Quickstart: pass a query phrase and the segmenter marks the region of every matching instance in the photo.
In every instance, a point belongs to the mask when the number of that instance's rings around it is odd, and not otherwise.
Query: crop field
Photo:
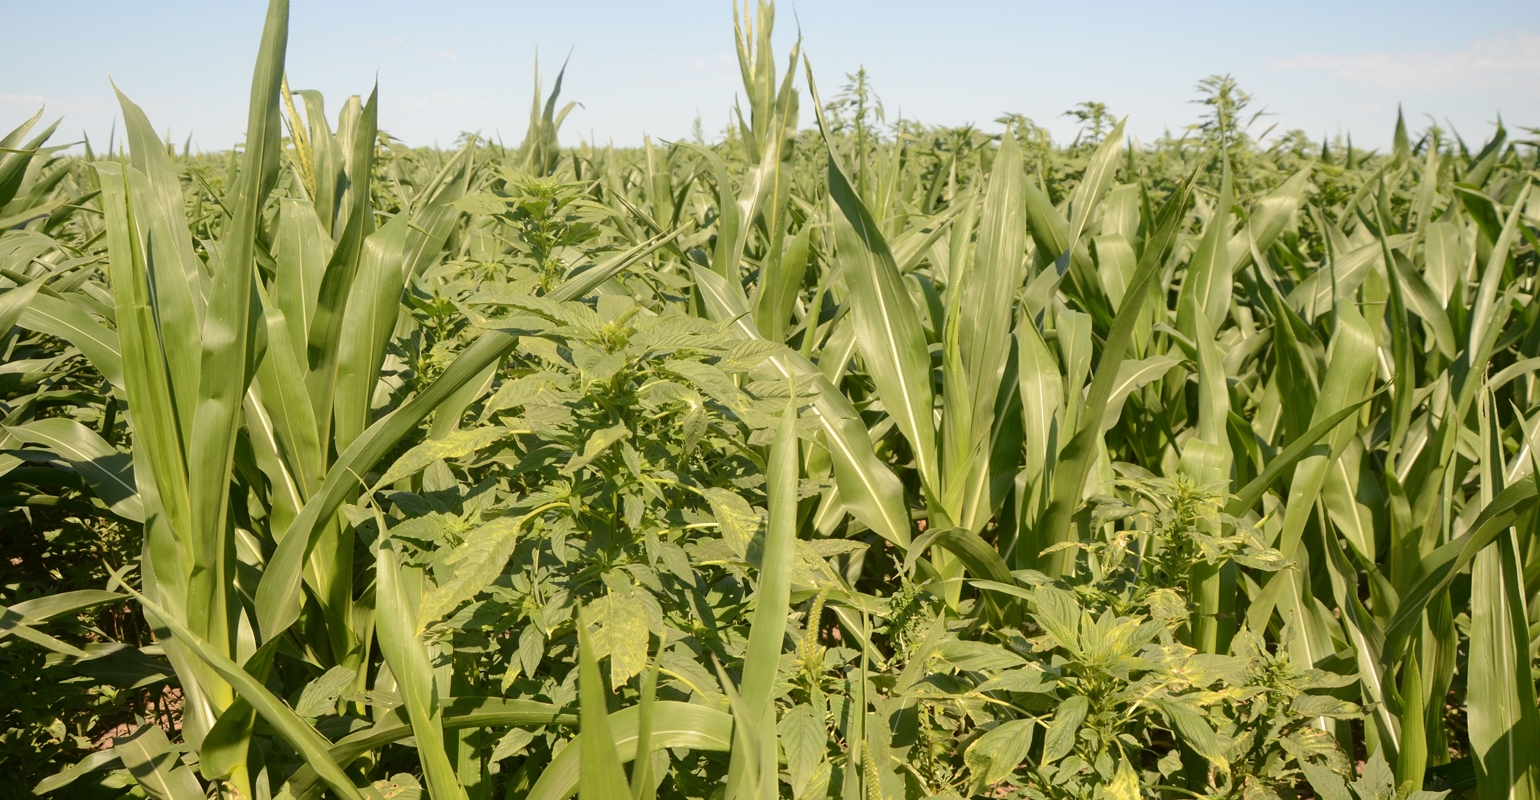
[[[124,95],[115,140],[68,148],[40,112],[0,140],[0,426],[0,797],[292,800],[736,800],[1103,799],[1540,800],[1540,301],[1540,132],[1495,129],[1483,143],[1400,123],[1384,152],[1292,135],[1254,139],[1244,91],[1222,76],[1200,83],[1205,122],[1183,135],[1138,145],[1098,103],[1080,106],[1083,133],[1066,145],[1021,115],[986,130],[884,123],[863,81],[820,89],[802,52],[771,51],[774,10],[765,3],[735,11],[742,86],[734,124],[721,137],[627,149],[561,146],[561,77],[536,93],[526,136],[516,148],[468,136],[457,149],[412,149],[387,135],[376,94],[326,99],[286,71],[288,0],[272,0],[255,62],[246,139],[230,152],[190,154]]]

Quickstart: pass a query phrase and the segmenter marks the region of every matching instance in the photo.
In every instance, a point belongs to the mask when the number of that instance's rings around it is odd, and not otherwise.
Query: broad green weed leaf
[[[448,579],[424,593],[417,614],[419,625],[425,627],[435,624],[465,601],[470,600],[492,583],[503,571],[515,547],[523,520],[505,515],[477,527],[464,536],[464,541],[442,560],[449,573]]]
[[[1054,586],[1041,586],[1034,591],[1037,607],[1036,621],[1063,646],[1073,651],[1079,648],[1079,630],[1081,607],[1072,594]]]
[[[1069,754],[1075,745],[1077,733],[1089,710],[1089,702],[1085,696],[1076,695],[1059,704],[1052,719],[1044,734],[1043,765],[1055,762]]]
[[[460,459],[476,453],[507,435],[506,429],[494,426],[456,431],[441,439],[433,439],[413,447],[395,461],[375,485],[382,487],[391,485],[402,479],[416,474],[436,461]]]
[[[617,442],[630,438],[631,432],[625,425],[617,425],[595,432],[584,444],[581,454],[575,454],[562,469],[562,473],[569,475],[574,473],[586,466]]]
[[[964,757],[965,762],[973,772],[973,785],[980,788],[992,786],[1009,776],[1026,758],[1033,742],[1036,723],[1029,719],[1007,721],[987,732],[968,747]]]
[[[788,772],[795,796],[801,797],[816,769],[824,761],[828,745],[827,731],[822,716],[810,706],[803,704],[793,708],[783,715],[778,726],[778,732],[785,754]]]

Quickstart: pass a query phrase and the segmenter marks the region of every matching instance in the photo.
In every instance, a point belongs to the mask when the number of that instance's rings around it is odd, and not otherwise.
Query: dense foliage
[[[886,123],[864,72],[824,104],[797,49],[777,72],[769,5],[739,17],[742,111],[725,137],[624,150],[558,147],[560,78],[516,151],[468,137],[456,152],[409,149],[378,130],[376,97],[349,99],[332,121],[318,92],[290,90],[284,71],[288,4],[273,0],[256,66],[245,146],[218,156],[178,154],[130,99],[120,96],[127,142],[70,156],[33,117],[0,142],[0,482],[7,547],[0,601],[2,793],[81,797],[602,798],[1374,798],[1540,798],[1540,538],[1536,483],[1540,356],[1538,149],[1501,129],[1475,153],[1449,131],[1398,128],[1387,154],[1289,136],[1254,140],[1246,95],[1227,77],[1202,83],[1206,118],[1184,137],[1135,146],[1103,104],[1077,106],[1083,133],[1067,146],[1017,114],[998,133]]]

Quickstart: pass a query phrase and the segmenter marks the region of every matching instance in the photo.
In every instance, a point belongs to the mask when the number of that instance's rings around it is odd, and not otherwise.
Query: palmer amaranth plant
[[[777,69],[769,4],[736,15],[742,110],[723,141],[561,149],[560,77],[516,151],[471,138],[456,152],[408,148],[378,130],[376,97],[348,99],[336,116],[285,67],[288,3],[272,0],[257,58],[245,146],[222,156],[179,154],[131,99],[119,96],[127,143],[69,156],[29,119],[0,142],[0,473],[8,546],[0,631],[6,698],[0,752],[15,791],[62,797],[529,800],[1027,798],[1435,798],[1450,790],[1486,800],[1540,800],[1536,651],[1540,641],[1540,452],[1537,148],[1501,129],[1478,151],[1436,127],[1375,154],[1288,134],[1267,147],[1246,135],[1245,94],[1224,77],[1203,82],[1209,116],[1193,135],[1135,147],[1102,104],[1080,106],[1086,133],[1066,147],[1017,114],[1000,134],[882,122],[864,73],[826,105],[797,46]]]

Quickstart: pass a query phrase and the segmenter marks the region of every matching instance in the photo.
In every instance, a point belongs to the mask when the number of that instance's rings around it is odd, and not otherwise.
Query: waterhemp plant
[[[734,13],[743,92],[724,137],[627,149],[559,146],[561,76],[546,97],[537,81],[528,134],[517,149],[468,136],[455,151],[412,149],[386,135],[373,93],[333,108],[286,70],[288,3],[273,1],[258,49],[246,141],[231,153],[197,155],[162,140],[147,115],[122,94],[124,139],[72,156],[34,116],[0,140],[0,491],[14,546],[0,590],[0,657],[20,697],[0,736],[0,759],[42,795],[119,797],[646,798],[1218,797],[1389,800],[1452,791],[1492,800],[1540,795],[1540,712],[1535,699],[1537,433],[1539,149],[1500,127],[1481,148],[1436,127],[1416,135],[1400,122],[1385,153],[1289,134],[1260,142],[1247,131],[1246,93],[1226,77],[1202,82],[1199,135],[1136,146],[1102,103],[1078,105],[1089,133],[1062,147],[1018,113],[1001,133],[883,121],[867,75],[825,106],[799,42],[777,66],[770,4]]]

